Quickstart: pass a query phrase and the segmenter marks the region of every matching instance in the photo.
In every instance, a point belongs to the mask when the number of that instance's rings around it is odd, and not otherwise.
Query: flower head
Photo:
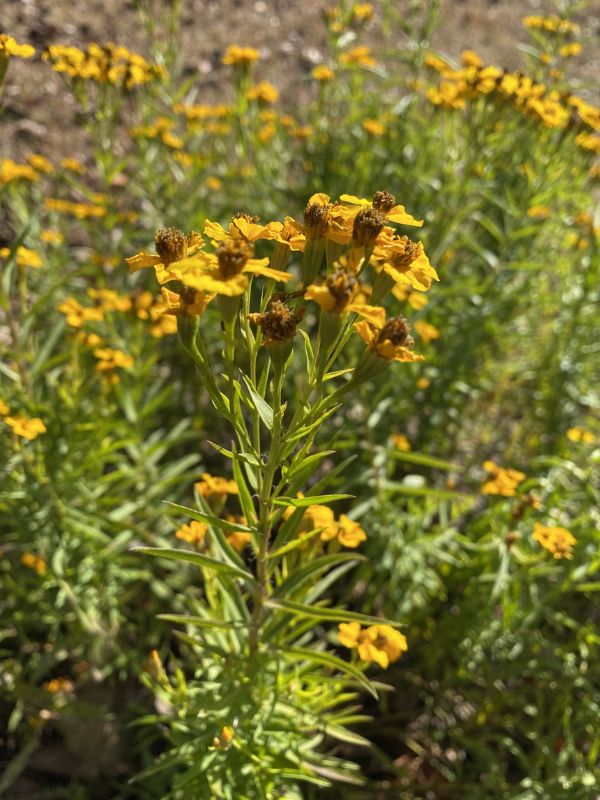
[[[376,325],[364,319],[354,324],[354,328],[372,352],[383,359],[390,361],[410,362],[421,361],[425,357],[412,352],[414,341],[410,334],[410,329],[405,318],[400,316],[380,321]]]
[[[222,64],[244,67],[248,67],[249,66],[259,59],[260,54],[258,50],[252,47],[243,47],[235,44],[228,47],[222,60]]]
[[[193,519],[191,522],[182,526],[176,531],[175,536],[179,539],[188,543],[199,545],[203,544],[206,533],[208,529],[208,525]]]
[[[34,440],[40,434],[46,432],[46,427],[40,418],[28,418],[21,416],[15,417],[9,416],[5,416],[3,421],[12,429],[14,434],[28,440]]]
[[[202,497],[207,498],[214,497],[223,498],[229,494],[238,494],[238,490],[236,482],[222,477],[212,476],[207,472],[202,475],[203,480],[195,484],[195,488]]]
[[[538,522],[534,523],[533,538],[543,547],[551,553],[555,559],[560,559],[564,558],[571,559],[573,548],[577,541],[570,531],[562,527],[554,526],[546,526]]]
[[[515,495],[517,488],[526,478],[525,474],[516,470],[503,468],[493,462],[488,460],[483,465],[484,469],[491,474],[491,478],[484,482],[482,489],[482,494],[497,495],[511,497]]]
[[[338,630],[339,641],[344,646],[351,649],[357,649],[359,657],[368,663],[375,662],[384,669],[401,657],[402,653],[408,650],[406,637],[398,631],[388,625],[373,625],[364,630],[358,622],[340,623]]]
[[[31,58],[36,52],[34,47],[28,44],[20,44],[12,37],[5,33],[0,33],[0,58],[14,56],[22,58]]]
[[[247,315],[250,322],[260,326],[264,338],[262,343],[268,347],[288,342],[294,337],[298,323],[302,320],[304,313],[304,308],[293,310],[279,297],[274,297],[270,302],[267,310],[263,313],[254,313]]]

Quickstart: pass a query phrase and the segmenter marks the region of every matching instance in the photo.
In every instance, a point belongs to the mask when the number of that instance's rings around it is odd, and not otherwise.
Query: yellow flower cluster
[[[228,65],[244,67],[249,66],[259,59],[260,54],[258,50],[252,47],[245,47],[233,44],[228,47],[222,60],[223,65]]]
[[[175,150],[179,150],[183,148],[184,144],[183,140],[176,134],[172,130],[175,124],[173,120],[165,116],[161,116],[156,118],[152,124],[147,126],[136,126],[130,129],[131,136],[135,138],[146,138],[153,139],[160,138],[165,145],[170,148]]]
[[[205,537],[209,525],[195,520],[192,520],[191,522],[180,527],[176,532],[175,537],[187,543],[198,545],[203,545]]]
[[[594,434],[580,427],[574,427],[568,429],[566,433],[568,439],[573,442],[577,443],[582,442],[588,444],[594,443],[597,440]]]
[[[195,488],[199,495],[207,499],[213,497],[221,499],[225,498],[228,494],[238,495],[238,490],[236,482],[219,476],[211,476],[208,472],[202,475],[203,480],[195,484]]]
[[[21,564],[26,567],[35,571],[39,575],[45,574],[47,567],[46,562],[43,557],[34,554],[26,551],[21,557]]]
[[[45,198],[44,205],[47,210],[56,212],[60,214],[71,215],[79,219],[98,218],[106,216],[107,210],[105,206],[86,203],[74,202],[57,198]]]
[[[564,558],[571,559],[573,556],[573,548],[577,541],[570,531],[562,527],[556,526],[547,526],[537,522],[534,525],[533,537],[540,545],[551,553],[555,559],[560,559]]]
[[[546,32],[566,34],[578,33],[580,29],[578,24],[566,19],[561,18],[555,15],[546,17],[531,15],[523,18],[522,22],[524,26],[530,29],[542,30]]]
[[[355,548],[368,538],[359,524],[343,514],[336,521],[334,513],[327,505],[314,505],[308,507],[304,513],[300,532],[321,529],[320,537],[321,541],[331,541],[336,540],[344,547]],[[293,513],[294,509],[288,508],[285,515],[288,519]]]
[[[34,440],[40,434],[46,432],[46,427],[40,418],[30,418],[23,416],[11,416],[9,408],[5,401],[0,398],[0,416],[3,422],[9,426],[15,435],[28,440]]]
[[[20,44],[12,37],[5,33],[0,33],[0,60],[7,59],[12,56],[23,58],[31,58],[36,52],[34,47],[28,44]],[[0,78],[1,76],[1,66],[0,68]]]
[[[27,180],[32,182],[38,180],[39,176],[34,167],[29,164],[20,164],[8,158],[4,158],[0,166],[0,187],[17,180]]]
[[[389,625],[379,624],[364,628],[358,622],[340,623],[338,630],[338,637],[341,645],[350,649],[357,649],[360,659],[368,663],[376,663],[384,669],[401,657],[402,653],[407,651],[408,647],[406,637]]]
[[[489,95],[499,100],[512,102],[517,109],[537,119],[546,127],[561,129],[574,122],[600,131],[600,109],[573,95],[565,97],[555,90],[548,90],[545,84],[538,83],[519,72],[509,72],[493,65],[487,66],[475,63],[472,52],[466,51],[462,60],[467,62],[461,69],[453,69],[436,57],[429,58],[427,63],[442,76],[439,85],[428,90],[427,97],[433,104],[458,109],[464,108],[468,100],[483,95]],[[587,142],[589,149],[596,149],[594,142],[586,139],[578,142],[583,148]]]
[[[515,495],[518,487],[525,479],[526,475],[519,471],[512,469],[507,469],[499,466],[492,461],[487,461],[482,465],[486,471],[491,474],[491,478],[484,482],[482,489],[483,494],[511,497]]]
[[[149,63],[141,55],[130,52],[127,48],[110,43],[102,45],[91,43],[85,51],[73,46],[51,45],[45,50],[42,57],[51,63],[55,71],[62,72],[74,79],[90,80],[102,84],[110,84],[120,86],[129,90],[162,76],[164,72],[163,68]]]
[[[44,265],[39,254],[35,251],[21,245],[19,245],[15,253],[15,258],[17,266],[23,268],[32,268],[39,269]],[[10,254],[10,248],[5,247],[0,249],[0,257],[4,259],[8,258]]]

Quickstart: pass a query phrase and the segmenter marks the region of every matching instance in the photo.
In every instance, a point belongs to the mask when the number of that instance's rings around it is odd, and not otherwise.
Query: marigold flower
[[[177,278],[170,269],[174,264],[193,255],[204,246],[205,242],[199,234],[193,231],[187,236],[180,230],[176,228],[159,228],[154,239],[157,256],[143,251],[131,257],[125,259],[132,272],[149,267],[154,267],[157,279],[160,284]]]
[[[10,411],[8,406],[4,400],[0,398],[0,416],[4,416],[9,415]]]
[[[313,530],[319,528],[323,529],[320,534],[320,540],[327,541],[336,538],[338,532],[338,528],[333,510],[327,506],[316,504],[307,508],[304,514],[305,521],[307,520]]]
[[[190,287],[184,286],[180,294],[171,291],[162,286],[161,291],[163,303],[161,309],[161,313],[168,315],[200,316],[214,297],[215,293],[207,293],[194,289]]]
[[[363,129],[370,135],[374,137],[382,136],[385,132],[385,126],[379,121],[375,119],[365,119],[362,123]]]
[[[22,58],[31,58],[36,52],[34,47],[28,44],[18,44],[17,41],[6,33],[0,33],[0,59],[14,56]]]
[[[340,63],[347,66],[357,66],[369,68],[377,67],[377,61],[373,56],[370,48],[364,45],[359,45],[342,54],[340,58]]]
[[[564,558],[571,559],[573,556],[573,548],[577,541],[570,531],[562,527],[554,526],[546,526],[536,521],[534,525],[533,538],[543,547],[551,553],[555,559],[560,559]]]
[[[226,479],[222,477],[216,477],[212,476],[208,473],[202,473],[203,480],[194,484],[195,489],[202,497],[207,498],[214,497],[223,498],[229,494],[238,494],[238,489],[235,481]]]
[[[261,81],[261,82],[252,86],[247,90],[246,97],[250,100],[255,100],[260,103],[269,104],[276,103],[279,98],[279,91],[274,85],[267,81]]]
[[[68,325],[77,328],[81,328],[85,322],[92,321],[98,321],[102,320],[104,316],[104,312],[102,308],[96,308],[84,307],[75,298],[67,298],[56,308],[60,313],[64,314]]]
[[[43,229],[40,234],[40,239],[44,242],[48,244],[54,245],[58,245],[62,244],[64,240],[64,236],[60,232],[50,229]]]
[[[133,357],[120,350],[107,347],[105,348],[99,348],[94,350],[94,356],[99,360],[95,367],[100,372],[112,370],[119,368],[129,369],[134,364]]]
[[[566,430],[566,435],[569,440],[573,442],[593,443],[596,441],[596,437],[590,432],[580,427],[573,427]]]
[[[366,533],[357,522],[342,514],[339,518],[337,525],[337,538],[341,545],[350,548],[357,548],[361,543],[367,539]]]
[[[26,567],[32,569],[40,575],[45,574],[47,567],[45,559],[42,557],[29,552],[24,552],[21,557],[21,564]]]
[[[526,215],[533,219],[544,219],[548,218],[551,214],[551,210],[547,206],[541,205],[534,205],[529,208]]]
[[[60,678],[55,678],[43,684],[43,687],[49,692],[53,694],[69,694],[74,691],[75,685],[71,680],[65,677],[58,677]]]
[[[574,42],[567,44],[560,47],[559,52],[561,57],[566,58],[574,57],[580,54],[582,50],[582,45],[578,42]]]
[[[47,210],[74,216],[78,219],[97,218],[103,217],[107,214],[107,210],[104,206],[84,203],[73,202],[56,198],[45,198],[44,205]]]
[[[175,536],[179,539],[188,543],[199,545],[203,544],[208,527],[207,524],[194,520],[189,523],[182,526],[176,531]]]
[[[76,174],[83,175],[86,173],[86,169],[84,165],[78,160],[74,158],[68,157],[70,158],[64,158],[60,161],[60,165],[65,169]]]
[[[30,249],[23,246],[19,246],[16,251],[15,258],[17,266],[24,268],[41,268],[43,265],[42,259],[38,253]],[[0,257],[6,259],[10,254],[10,248],[0,248]]]
[[[27,157],[27,160],[32,167],[38,172],[49,174],[54,172],[54,167],[52,163],[49,159],[42,155],[34,154]]]
[[[326,82],[332,80],[335,76],[334,70],[323,64],[314,67],[311,73],[312,77],[316,80],[322,82]]]
[[[362,22],[370,20],[373,17],[374,11],[373,5],[370,3],[359,3],[352,7],[352,19]]]
[[[440,334],[439,330],[435,326],[420,320],[414,323],[414,327],[421,339],[426,343],[428,343],[439,338]]]
[[[483,494],[496,495],[511,497],[515,495],[517,488],[525,479],[526,475],[518,470],[508,469],[499,466],[492,461],[484,461],[483,468],[491,474],[492,478],[484,482],[481,490]]]
[[[264,339],[262,344],[268,348],[288,342],[295,336],[297,325],[303,318],[304,308],[293,310],[277,296],[270,300],[268,308],[264,313],[253,313],[248,315],[249,322],[260,326]]]
[[[213,738],[213,749],[223,750],[227,750],[234,738],[235,734],[234,729],[230,726],[224,726],[219,735]]]
[[[401,302],[407,302],[412,310],[422,310],[428,303],[428,299],[424,292],[412,288],[409,284],[397,283],[392,289],[392,293],[395,298]]]
[[[351,649],[357,649],[359,657],[368,663],[375,662],[384,669],[401,657],[402,653],[408,650],[406,637],[389,625],[373,625],[364,630],[358,622],[340,623],[338,630],[339,641],[344,646]]]
[[[305,299],[314,301],[326,312],[338,314],[354,312],[376,325],[385,322],[385,311],[383,307],[354,302],[355,296],[360,290],[357,278],[348,270],[338,266],[334,273],[328,277],[323,285],[312,284],[307,287],[304,295]]]
[[[38,180],[39,176],[37,172],[29,165],[17,163],[11,159],[6,158],[2,160],[0,168],[0,187],[13,181],[20,180],[28,180],[32,182]]]
[[[258,218],[238,211],[232,218],[226,231],[219,223],[206,220],[203,233],[210,238],[213,244],[229,240],[244,240],[253,243],[261,239],[269,240],[275,238],[283,224],[275,222],[270,222],[264,225],[260,224]]]
[[[46,432],[46,427],[40,418],[28,418],[21,416],[15,417],[9,416],[5,416],[3,421],[12,429],[15,435],[31,441],[35,439],[40,434]]]
[[[425,357],[412,352],[414,341],[409,334],[409,327],[404,317],[393,317],[375,324],[366,320],[362,320],[354,324],[354,328],[372,352],[383,359],[390,361],[410,362],[421,361]]]
[[[221,62],[225,65],[232,65],[236,66],[247,67],[259,59],[260,54],[258,50],[252,47],[244,47],[237,45],[229,45]]]
[[[403,452],[407,452],[412,449],[411,445],[407,437],[403,433],[394,434],[391,438],[391,442],[394,447],[398,450]]]
[[[241,531],[231,531],[226,536],[226,540],[235,551],[241,552],[251,543],[251,537],[250,533]]]

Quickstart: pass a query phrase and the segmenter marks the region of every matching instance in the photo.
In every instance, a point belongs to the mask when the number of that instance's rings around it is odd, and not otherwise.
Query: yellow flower
[[[81,203],[73,202],[56,198],[45,198],[44,205],[46,209],[60,213],[69,214],[74,216],[78,219],[97,218],[103,217],[107,214],[107,210],[104,206],[85,203]]]
[[[382,326],[385,321],[385,311],[383,307],[354,302],[355,297],[359,290],[359,285],[356,277],[346,269],[340,266],[329,276],[323,285],[312,284],[308,286],[304,295],[305,299],[314,301],[326,312],[338,314],[354,312],[358,314],[376,326]]]
[[[559,52],[560,56],[564,58],[574,57],[580,54],[582,49],[581,43],[577,42],[573,42],[560,47]]]
[[[396,285],[403,284],[423,292],[428,290],[434,280],[440,280],[436,269],[431,265],[421,242],[412,240],[407,237],[395,234],[389,237],[385,230],[377,242],[373,251],[372,264],[378,272],[384,272]],[[413,299],[411,306],[420,301]]]
[[[421,339],[426,343],[428,343],[440,337],[439,330],[434,326],[423,321],[416,321],[414,327]]]
[[[213,743],[210,749],[227,750],[234,738],[235,734],[234,729],[229,726],[224,726],[219,735],[213,738]]]
[[[20,437],[30,440],[34,440],[40,434],[46,432],[46,427],[40,418],[35,418],[17,417],[5,416],[4,422],[9,425],[15,434]]]
[[[231,297],[242,295],[249,284],[249,274],[267,277],[277,281],[287,282],[292,278],[292,274],[269,268],[269,258],[259,259],[251,258],[254,246],[242,239],[223,240],[218,246],[216,253],[203,252],[174,264],[169,267],[169,275],[165,280],[178,279],[185,285],[203,291]]]
[[[53,694],[61,693],[64,694],[68,694],[73,692],[75,687],[74,683],[69,679],[65,677],[59,677],[50,680],[42,685],[49,692]]]
[[[195,488],[202,497],[207,498],[215,496],[223,499],[227,494],[238,494],[237,484],[234,480],[230,480],[220,477],[214,477],[207,473],[202,474],[203,481],[195,483]]]
[[[237,45],[230,45],[227,49],[222,61],[223,65],[230,65],[246,67],[257,61],[260,55],[259,51],[257,49],[250,47],[244,47]]]
[[[371,3],[357,3],[352,9],[352,17],[353,19],[361,22],[370,20],[373,17],[374,11],[373,7]]]
[[[60,164],[63,168],[76,174],[83,175],[86,171],[85,167],[81,163],[81,162],[74,158],[65,158],[60,161]]]
[[[337,525],[337,538],[341,545],[350,548],[357,548],[359,544],[367,539],[367,535],[359,524],[342,513],[339,518]]]
[[[19,246],[16,251],[16,262],[19,267],[28,268],[41,268],[43,264],[42,260],[38,253],[23,246]],[[10,253],[10,248],[0,248],[0,257],[7,259]]]
[[[590,432],[582,428],[578,427],[574,427],[567,430],[566,434],[568,439],[573,442],[595,443],[596,437]]]
[[[414,310],[421,310],[427,305],[428,301],[427,296],[422,292],[414,289],[407,284],[397,283],[392,289],[392,293],[395,298],[401,302],[408,302],[409,306]]]
[[[19,164],[10,159],[4,158],[0,167],[0,186],[16,180],[25,180],[34,181],[38,180],[38,173],[29,165]]]
[[[99,348],[93,351],[95,356],[98,360],[95,369],[101,372],[119,368],[129,369],[133,364],[133,357],[120,350],[107,347],[105,348]]]
[[[226,535],[226,540],[235,551],[242,552],[249,543],[250,545],[251,537],[250,533],[241,531],[232,531]]]
[[[195,316],[200,316],[204,311],[215,295],[202,292],[192,288],[184,286],[182,292],[178,294],[162,287],[161,291],[163,302],[161,309],[163,314],[178,316],[178,315]]]
[[[312,77],[316,80],[322,82],[326,82],[334,78],[335,74],[334,71],[327,66],[323,64],[314,67],[311,73]]]
[[[4,416],[9,415],[10,411],[8,406],[5,402],[5,401],[0,398],[0,416]]]
[[[28,44],[18,44],[14,38],[5,33],[0,33],[0,58],[7,58],[10,56],[14,56],[24,58],[31,58],[36,52],[34,47]]]
[[[600,137],[593,134],[581,133],[575,138],[575,143],[584,149],[593,151],[600,156]]]
[[[502,468],[493,462],[488,460],[483,465],[484,469],[493,477],[484,482],[481,490],[483,494],[496,495],[511,497],[515,495],[517,488],[526,478],[525,474],[517,470]]]
[[[92,321],[99,321],[103,319],[104,311],[100,308],[89,308],[82,306],[75,298],[68,298],[56,308],[60,313],[64,314],[68,325],[77,328],[81,328],[85,322]]]
[[[51,161],[43,155],[34,154],[27,157],[27,160],[32,167],[38,172],[49,174],[54,172],[54,167]]]
[[[206,187],[212,191],[218,191],[222,186],[222,180],[215,176],[209,176],[205,182]]]
[[[425,57],[424,61],[425,65],[431,68],[437,72],[442,73],[449,69],[449,64],[437,55],[433,53],[428,53]]]
[[[114,290],[103,288],[100,289],[90,288],[87,291],[87,295],[98,302],[99,308],[104,312],[116,311],[119,312],[126,312],[132,309],[133,303],[132,299],[127,295],[120,294]]]
[[[170,269],[179,262],[193,255],[204,246],[204,241],[200,235],[193,231],[187,236],[180,230],[176,228],[161,228],[156,232],[155,241],[156,255],[143,251],[131,257],[125,259],[132,272],[149,267],[154,267],[157,279],[161,284],[178,277]]]
[[[413,339],[409,334],[409,327],[404,317],[393,317],[376,325],[366,320],[362,320],[354,324],[354,328],[372,352],[381,358],[389,361],[410,362],[422,361],[424,356],[413,353],[411,349],[414,343]]]
[[[41,232],[40,237],[42,241],[48,244],[57,245],[61,244],[64,240],[64,236],[60,232],[50,229],[43,229]]]
[[[461,55],[461,59],[462,63],[465,67],[469,67],[482,68],[484,65],[484,63],[480,56],[476,52],[472,50],[464,50]]]
[[[208,525],[204,523],[194,520],[193,519],[190,523],[182,526],[177,530],[175,536],[179,539],[188,543],[199,545],[203,544],[206,533],[208,529]]]
[[[46,561],[41,556],[37,556],[29,552],[24,552],[21,557],[21,564],[35,571],[40,575],[46,574]]]
[[[269,104],[276,103],[279,97],[279,91],[274,85],[267,81],[261,81],[261,82],[250,87],[246,94],[247,99],[251,100],[255,100],[261,103]]]
[[[400,434],[394,434],[391,438],[392,445],[398,450],[403,452],[407,452],[412,449],[411,445],[407,437],[403,434],[399,433]]]
[[[357,66],[371,68],[377,66],[377,61],[372,55],[371,50],[369,47],[362,45],[358,45],[340,56],[340,63],[347,66]]]
[[[428,388],[430,384],[430,380],[426,377],[422,377],[417,380],[417,387],[422,390],[424,390]]]
[[[573,547],[577,542],[576,538],[566,528],[555,526],[546,526],[536,521],[534,527],[533,538],[543,547],[551,553],[555,559],[560,559],[564,558],[571,559],[573,556]]]
[[[370,135],[376,137],[382,136],[385,132],[385,127],[382,123],[375,119],[365,119],[362,123],[363,129]]]
[[[402,653],[407,651],[407,641],[405,636],[388,625],[374,625],[362,630],[360,623],[356,622],[340,623],[338,630],[339,641],[345,647],[358,650],[358,655],[363,661],[376,663],[384,669],[401,657]]]
[[[385,191],[379,191],[374,194],[372,201],[347,194],[340,195],[340,200],[346,214],[356,215],[361,208],[367,208],[371,207],[377,211],[382,213],[387,221],[399,224],[421,227],[423,224],[423,220],[417,220],[405,211],[404,206],[396,204],[396,198],[391,194]],[[350,206],[350,209],[345,207]]]
[[[304,519],[309,525],[309,530],[313,530],[319,528],[323,529],[320,534],[321,541],[328,541],[337,537],[337,525],[335,521],[334,512],[328,506],[316,504],[308,507],[304,514]]]
[[[527,214],[530,218],[535,219],[545,219],[549,217],[552,211],[546,206],[542,205],[535,205],[528,208]]]

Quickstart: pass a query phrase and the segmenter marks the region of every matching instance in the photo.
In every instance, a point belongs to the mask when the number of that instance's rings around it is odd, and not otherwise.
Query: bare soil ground
[[[325,33],[322,12],[333,4],[332,0],[183,0],[181,43],[185,71],[199,73],[200,96],[212,99],[217,96],[225,79],[221,59],[227,44],[234,43],[257,46],[261,49],[260,76],[271,79],[282,91],[283,102],[293,104],[298,85],[314,65],[325,58]],[[19,157],[32,152],[41,152],[56,159],[67,155],[83,157],[86,145],[76,123],[75,104],[60,78],[41,62],[24,62],[14,58],[5,89],[5,106],[0,128],[0,154]],[[141,24],[135,0],[3,0],[0,4],[0,28],[24,42],[30,42],[40,50],[53,42],[83,46],[92,41],[112,41],[147,55],[146,33]],[[432,47],[456,58],[463,48],[476,49],[486,60],[511,68],[519,63],[518,43],[526,39],[520,20],[527,14],[553,13],[552,0],[444,0]],[[592,0],[579,19],[587,33],[588,40],[574,67],[584,83],[591,84],[600,72],[600,0]],[[376,49],[377,43],[379,4],[375,1],[376,15],[367,35]],[[155,6],[164,8],[167,1],[155,0]],[[397,44],[401,49],[407,45],[399,36]],[[402,9],[406,0],[396,0]]]

